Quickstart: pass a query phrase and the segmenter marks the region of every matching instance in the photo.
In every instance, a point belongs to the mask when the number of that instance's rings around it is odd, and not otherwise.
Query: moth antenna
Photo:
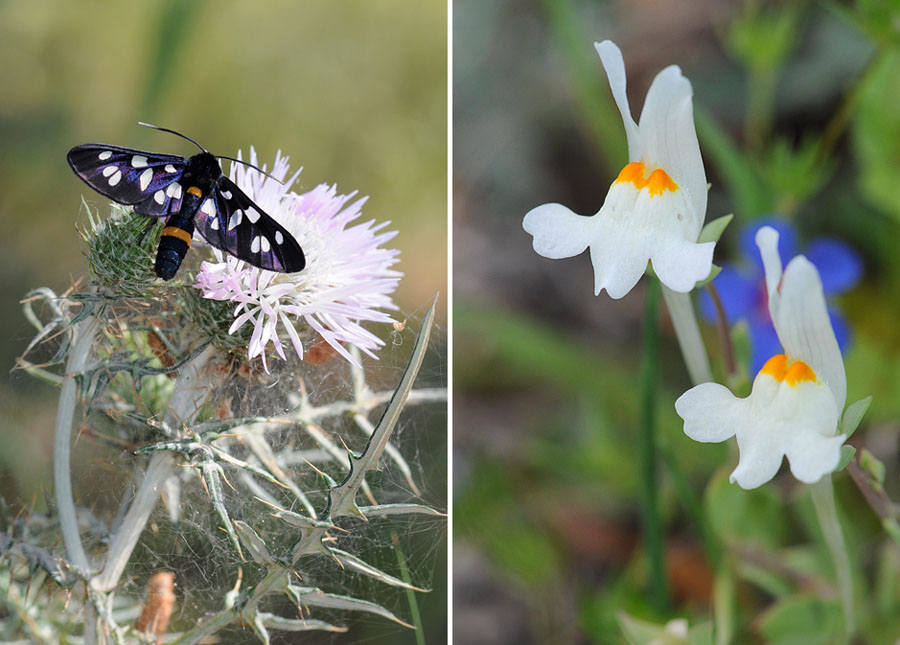
[[[139,125],[151,128],[157,130],[170,133],[189,141],[197,146],[200,150],[204,152],[209,152],[205,149],[199,143],[192,139],[176,131],[166,128],[157,126],[143,122],[138,122]]]
[[[231,157],[223,155],[213,155],[219,159],[225,159],[233,161],[241,164],[247,166],[256,170],[267,177],[268,177],[283,185],[283,182],[277,178],[254,165],[248,162]]]

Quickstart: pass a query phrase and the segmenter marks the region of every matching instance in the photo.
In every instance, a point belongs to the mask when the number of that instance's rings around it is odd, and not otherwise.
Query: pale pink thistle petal
[[[303,357],[303,342],[295,326],[297,320],[316,332],[344,358],[356,363],[343,345],[351,344],[372,357],[385,342],[360,325],[364,322],[389,323],[394,321],[384,310],[396,310],[391,296],[403,274],[391,268],[398,260],[399,251],[380,246],[396,236],[396,232],[383,230],[390,223],[370,220],[360,224],[349,225],[360,217],[365,198],[353,200],[356,194],[338,195],[335,187],[322,184],[300,195],[289,189],[299,176],[299,170],[285,181],[289,170],[287,159],[278,152],[271,172],[263,165],[259,167],[285,183],[272,180],[255,170],[238,164],[232,166],[231,177],[259,206],[283,225],[303,247],[307,258],[307,268],[295,274],[281,274],[252,267],[234,257],[212,250],[217,262],[204,262],[195,284],[207,298],[238,303],[230,334],[250,320],[254,326],[247,355],[265,357],[265,347],[270,341],[280,357],[284,357],[283,344],[277,335],[281,326],[298,356]],[[249,162],[259,165],[255,150],[251,148]]]

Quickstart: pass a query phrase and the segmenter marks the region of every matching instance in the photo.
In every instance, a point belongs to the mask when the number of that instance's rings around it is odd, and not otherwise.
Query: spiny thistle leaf
[[[446,517],[446,514],[428,506],[416,504],[383,504],[383,505],[359,507],[360,512],[367,518],[393,515],[410,514],[421,514],[442,517]]]
[[[255,562],[262,565],[267,565],[276,564],[265,542],[252,527],[240,520],[235,520],[233,524],[241,543],[246,547]]]
[[[222,493],[221,482],[220,478],[224,478],[224,473],[219,465],[212,461],[204,461],[200,466],[203,479],[206,484],[209,495],[214,507],[222,522],[227,533],[241,560],[245,560],[244,559],[240,543],[225,505]]]
[[[431,590],[418,587],[390,575],[370,565],[356,556],[348,552],[339,549],[322,546],[322,553],[332,556],[343,566],[357,571],[389,585],[421,592],[428,592]]]
[[[329,513],[332,518],[347,515],[362,515],[355,501],[355,495],[364,482],[366,472],[376,468],[382,454],[402,411],[407,398],[423,362],[435,314],[435,304],[431,305],[425,316],[417,337],[409,362],[406,367],[400,382],[379,423],[370,437],[365,450],[358,457],[349,452],[350,471],[347,477],[338,487],[331,489],[329,500],[330,504]]]
[[[324,631],[342,633],[347,631],[346,627],[337,626],[320,620],[310,619],[290,619],[263,612],[258,612],[257,615],[265,626],[272,629],[291,632],[314,631]]]
[[[406,627],[413,629],[413,626],[403,621],[387,609],[372,602],[342,595],[326,593],[317,588],[305,587],[299,587],[288,584],[286,588],[287,595],[298,607],[311,606],[352,611],[360,611],[375,614],[386,618]]]

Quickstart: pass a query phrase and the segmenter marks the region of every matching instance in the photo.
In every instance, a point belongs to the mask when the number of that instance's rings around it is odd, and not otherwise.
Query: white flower
[[[771,357],[755,378],[750,396],[740,400],[723,386],[715,383],[703,383],[684,393],[675,403],[676,410],[684,421],[684,431],[690,438],[703,442],[720,442],[736,435],[740,453],[739,463],[729,479],[746,489],[755,488],[770,480],[777,472],[785,455],[795,478],[806,483],[814,483],[838,466],[845,434],[836,434],[846,398],[846,378],[842,359],[826,308],[821,279],[814,265],[803,256],[793,258],[783,273],[778,249],[778,233],[770,227],[763,227],[756,236],[765,269],[769,311],[777,334],[786,353]]]
[[[303,343],[294,325],[298,322],[313,330],[347,360],[356,363],[343,344],[353,344],[370,356],[385,342],[362,326],[363,322],[390,323],[394,320],[384,311],[397,309],[391,298],[402,274],[390,268],[398,261],[399,251],[381,247],[397,233],[382,231],[390,222],[375,224],[374,220],[350,225],[360,217],[365,198],[350,202],[355,194],[338,195],[334,186],[320,185],[306,193],[298,194],[289,189],[300,173],[281,183],[243,165],[232,164],[230,176],[245,193],[292,234],[304,250],[307,266],[298,273],[286,274],[256,268],[232,256],[213,250],[218,262],[204,262],[194,285],[208,298],[236,303],[230,334],[246,323],[254,325],[248,352],[250,358],[261,356],[265,366],[265,348],[270,341],[280,358],[286,357],[278,334],[280,326],[301,359],[304,353]],[[287,158],[278,153],[271,174],[279,180],[284,180],[288,172]],[[258,166],[255,151],[251,148],[250,163]]]
[[[626,95],[626,79],[623,58],[617,46],[609,40],[594,44],[607,74],[612,92],[623,119],[628,141],[629,161],[612,184],[600,212],[590,217],[580,216],[561,204],[545,204],[530,211],[523,220],[524,229],[534,236],[533,247],[538,254],[553,259],[565,258],[580,254],[589,246],[595,277],[595,294],[605,288],[612,298],[621,298],[633,288],[646,269],[649,259],[659,280],[674,291],[688,292],[711,272],[714,242],[696,244],[705,216],[707,201],[707,183],[693,120],[691,85],[677,66],[668,66],[657,75],[648,92],[638,126],[633,120]]]

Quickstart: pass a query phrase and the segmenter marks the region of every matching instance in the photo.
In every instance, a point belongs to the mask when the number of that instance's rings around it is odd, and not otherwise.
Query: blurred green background
[[[664,610],[650,603],[646,558],[641,547],[638,446],[639,367],[646,278],[621,301],[594,295],[589,256],[552,261],[535,254],[521,224],[525,212],[542,203],[559,202],[586,216],[600,209],[610,184],[627,160],[623,126],[592,43],[610,38],[623,49],[632,113],[637,116],[655,73],[677,63],[693,85],[699,137],[711,187],[707,221],[734,212],[735,218],[716,250],[715,263],[737,261],[740,230],[764,216],[777,216],[797,231],[800,249],[819,235],[842,239],[863,259],[863,282],[830,302],[843,310],[853,334],[846,359],[850,402],[873,393],[872,408],[852,442],[885,463],[884,490],[897,500],[900,421],[900,211],[900,2],[783,2],[627,0],[491,0],[454,3],[454,234],[454,640],[465,644],[648,642],[624,633],[622,613],[660,625],[678,616],[689,619],[692,642],[711,642],[713,595],[727,612],[728,642],[829,643],[838,618],[830,565],[806,490],[784,470],[773,483],[748,493],[726,482],[737,456],[732,444],[698,444],[685,437],[673,401],[690,386],[666,313],[660,315],[662,339],[657,415],[661,499],[670,602]],[[863,642],[894,642],[900,635],[899,544],[887,538],[875,514],[845,472],[834,477],[855,573]],[[703,322],[704,336],[719,377],[724,366],[715,328]]]
[[[5,232],[0,241],[0,334],[9,339],[0,353],[0,364],[11,368],[33,333],[17,303],[29,289],[45,285],[59,292],[87,272],[75,226],[82,218],[81,195],[103,212],[103,199],[86,188],[69,170],[64,155],[72,145],[96,141],[190,156],[196,151],[189,143],[136,125],[141,120],[181,131],[215,153],[233,155],[254,145],[263,163],[271,164],[278,149],[290,156],[292,168],[304,167],[295,191],[309,190],[321,182],[336,183],[339,191],[370,195],[362,219],[391,220],[399,235],[390,243],[402,251],[399,269],[406,274],[394,299],[414,329],[435,294],[441,292],[437,324],[446,325],[447,243],[447,9],[445,3],[377,2],[218,2],[165,0],[150,3],[62,2],[0,2],[0,183],[0,218]],[[52,490],[50,449],[56,392],[16,372],[0,383],[0,437],[0,492],[8,503],[43,506],[44,492]],[[441,642],[445,627],[445,550],[438,547],[433,592],[422,597],[428,641]],[[439,331],[432,373],[445,372],[446,335]],[[445,498],[445,471],[434,473],[432,500]],[[414,642],[414,637],[391,628],[383,638],[390,642]],[[380,626],[364,625],[374,639]],[[443,440],[428,445],[442,451]]]

